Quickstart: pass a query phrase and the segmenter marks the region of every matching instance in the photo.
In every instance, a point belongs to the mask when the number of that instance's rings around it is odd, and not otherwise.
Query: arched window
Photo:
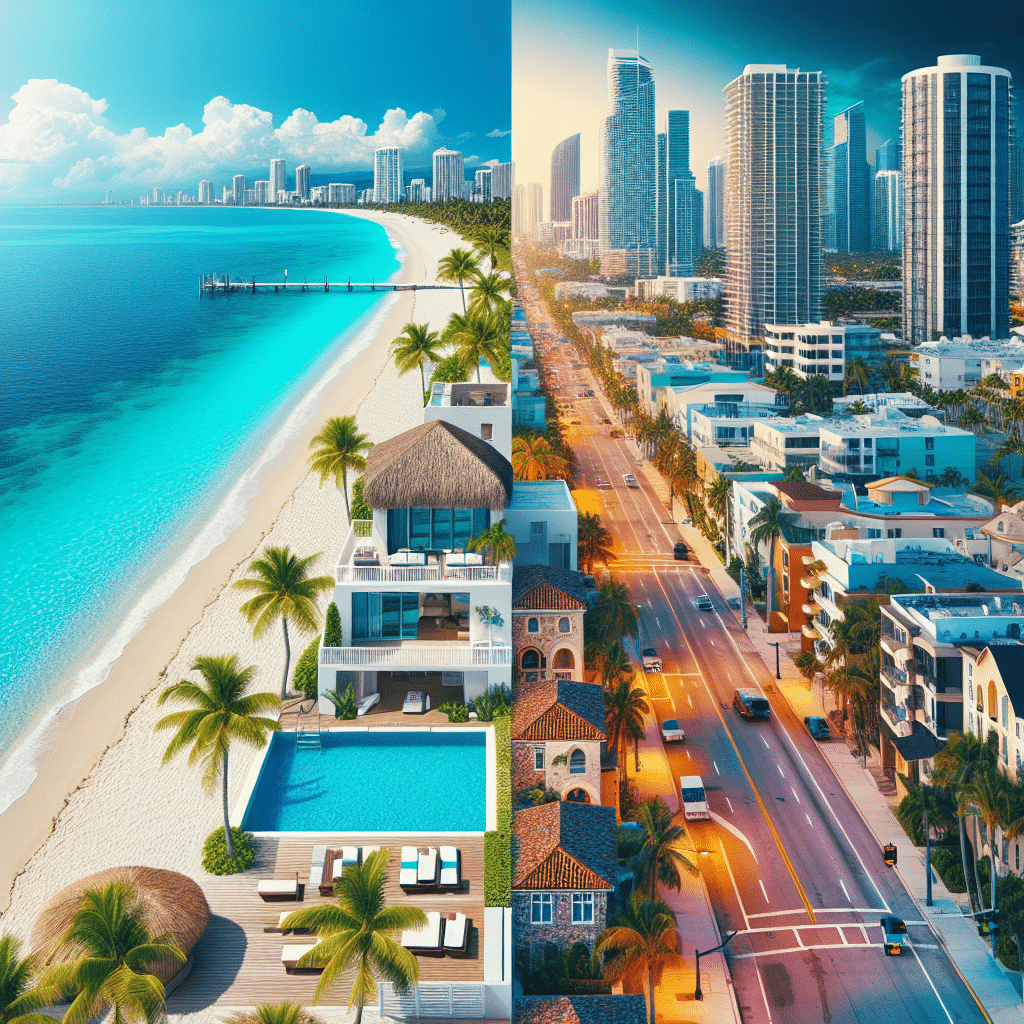
[[[572,751],[569,761],[569,770],[571,774],[582,774],[586,772],[586,757],[584,753],[581,749],[577,748]]]
[[[1005,532],[1004,523],[1000,520],[997,525],[997,532]]]
[[[997,707],[996,688],[994,682],[990,681],[988,685],[987,699],[989,716],[993,721],[997,721]]]
[[[535,649],[529,648],[522,652],[521,661],[521,668],[524,670],[537,670],[540,666],[540,653]]]
[[[566,634],[571,632],[570,618],[564,616],[559,618],[558,627],[560,633]]]
[[[567,802],[589,803],[590,798],[586,791],[581,788],[575,788],[566,792],[563,798]]]
[[[527,620],[527,626],[526,628],[528,633],[539,633],[539,619],[536,617],[529,617]]]
[[[553,669],[575,669],[575,658],[573,652],[567,648],[562,648],[554,654],[553,665]]]

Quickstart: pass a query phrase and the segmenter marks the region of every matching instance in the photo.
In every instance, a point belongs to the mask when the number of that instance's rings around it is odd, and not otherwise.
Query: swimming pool
[[[241,827],[256,832],[483,832],[487,823],[487,729],[469,728],[455,731],[373,730],[340,729],[322,733],[322,749],[297,749],[295,733],[274,733],[246,807]]]

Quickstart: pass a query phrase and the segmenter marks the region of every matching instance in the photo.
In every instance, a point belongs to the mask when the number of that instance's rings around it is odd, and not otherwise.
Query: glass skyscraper
[[[707,208],[707,245],[712,248],[725,247],[724,198],[725,165],[722,157],[716,156],[707,164],[708,187]]]
[[[578,133],[559,143],[553,150],[551,164],[550,221],[563,223],[570,222],[572,217],[572,201],[580,192],[580,137]]]
[[[279,158],[270,160],[270,171],[269,175],[270,189],[270,202],[275,203],[279,202],[279,193],[285,192],[285,174],[286,168],[284,159]]]
[[[602,124],[600,146],[599,228],[602,251],[602,270],[651,276],[656,267],[657,241],[655,106],[655,87],[650,63],[636,51],[609,49],[607,65],[608,113]]]
[[[432,156],[433,172],[431,201],[436,202],[462,198],[464,175],[464,161],[462,152],[451,150],[443,147],[433,152]]]
[[[805,324],[821,319],[821,258],[823,121],[826,85],[822,72],[806,72],[781,65],[750,65],[725,88],[726,138],[725,214],[727,223],[726,340],[730,361],[756,369],[762,366],[764,324]]]
[[[1010,74],[1005,69],[983,66],[979,55],[940,55],[937,65],[912,71],[902,78],[903,200],[903,340],[916,343],[944,335],[1001,338],[1009,336],[1009,208]]]
[[[703,243],[703,193],[696,189],[689,161],[689,110],[668,111],[665,132],[657,134],[657,217],[658,273],[668,276],[691,277]]]
[[[867,158],[864,107],[863,102],[858,102],[834,117],[834,145],[831,152],[830,168],[832,177],[829,193],[831,198],[830,219],[830,233],[835,232],[829,246],[840,252],[865,252],[870,250],[870,212],[871,208],[870,171]]]

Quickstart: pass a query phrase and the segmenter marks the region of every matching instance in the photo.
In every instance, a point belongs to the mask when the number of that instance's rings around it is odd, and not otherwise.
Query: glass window
[[[389,509],[387,514],[388,528],[388,553],[390,554],[408,545],[409,522],[408,509]]]
[[[945,532],[944,528],[933,528],[932,532],[933,534],[933,538],[945,538]]]
[[[432,512],[432,527],[431,548],[452,548],[452,509],[444,509],[434,508]]]
[[[574,749],[570,757],[569,768],[571,774],[583,774],[586,770],[586,757],[584,753],[580,748]]]
[[[539,924],[551,923],[552,919],[552,895],[549,893],[533,893],[531,899],[531,922]]]
[[[569,618],[564,616],[559,618],[558,626],[560,633],[568,633],[571,631],[571,627]]]
[[[529,617],[527,621],[527,633],[539,633],[539,619],[536,617]]]
[[[589,923],[593,921],[593,893],[572,893],[572,921],[575,923]]]
[[[465,547],[468,541],[472,536],[472,522],[473,512],[469,509],[453,509],[453,540],[452,547]]]
[[[534,769],[541,772],[544,768],[544,752],[542,748],[535,748],[534,753]]]
[[[881,529],[876,529],[868,528],[868,539],[881,539]]]
[[[409,546],[415,550],[422,550],[431,547],[430,538],[431,533],[430,526],[430,510],[425,508],[413,508],[409,510],[410,526]]]
[[[486,423],[481,425],[480,432],[481,439],[486,440],[492,440],[492,436],[493,424]]]
[[[537,650],[530,648],[523,652],[521,659],[521,667],[525,670],[535,670],[540,668],[540,656]]]
[[[352,594],[352,639],[356,641],[383,639],[415,639],[417,635],[419,615],[419,595],[415,593],[373,593],[357,592]]]
[[[1008,697],[1004,695],[1001,699],[1001,708],[1002,726],[1004,730],[1008,727]]]

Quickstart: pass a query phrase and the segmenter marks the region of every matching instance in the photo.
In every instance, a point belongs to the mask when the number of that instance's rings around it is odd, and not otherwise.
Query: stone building
[[[516,670],[514,674],[515,686],[555,679],[581,679],[583,670],[583,617],[587,607],[582,573],[543,565],[516,566],[513,579],[512,623],[511,632]]]

